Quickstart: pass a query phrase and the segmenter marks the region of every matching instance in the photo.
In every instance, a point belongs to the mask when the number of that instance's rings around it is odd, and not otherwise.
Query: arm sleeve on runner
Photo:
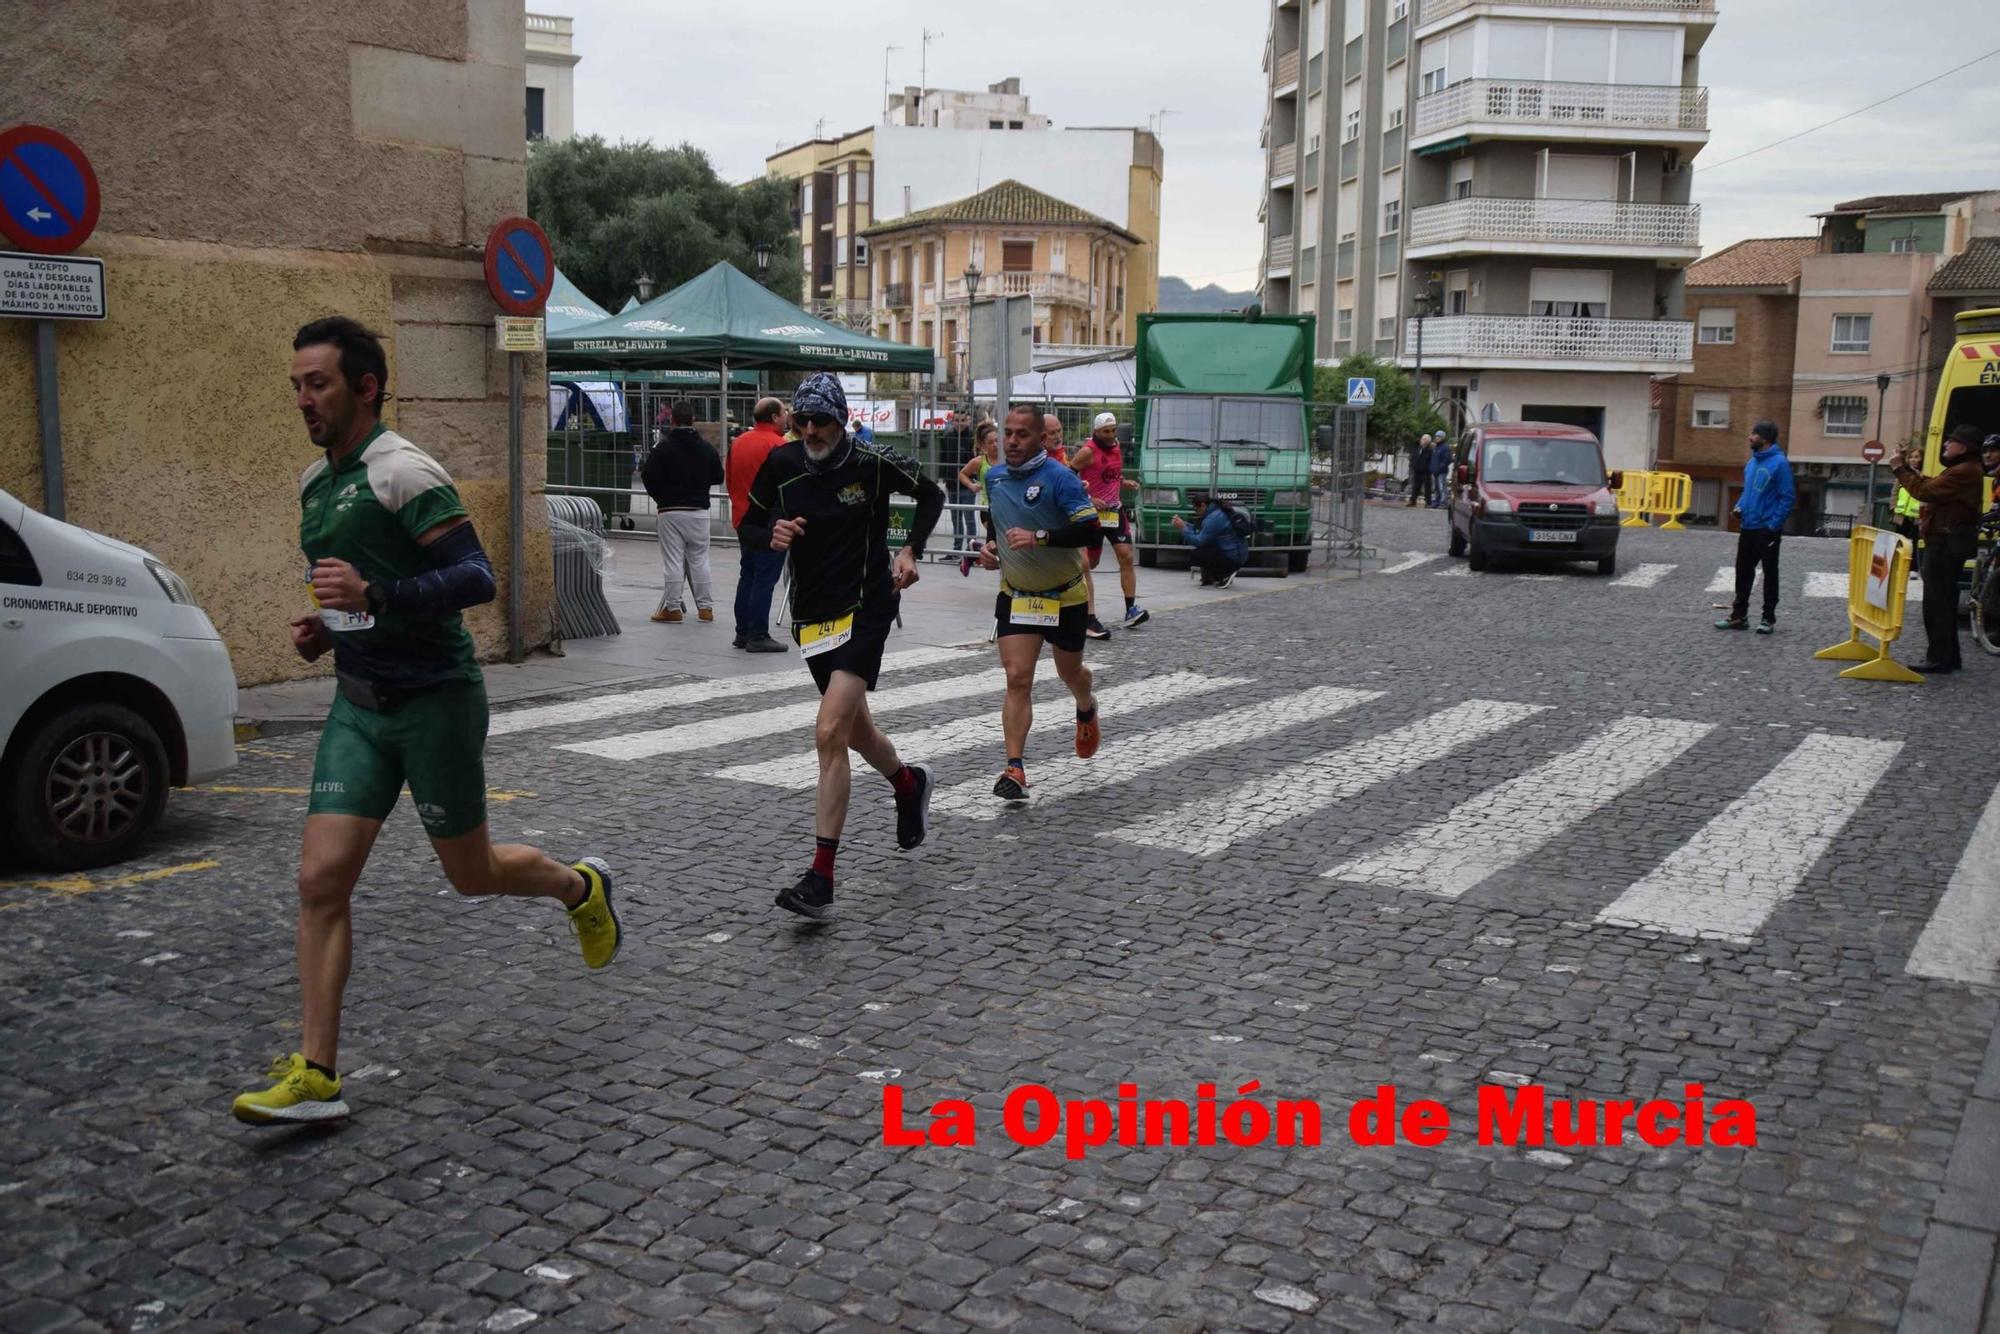
[[[753,550],[770,550],[774,516],[771,509],[777,491],[771,475],[771,461],[768,455],[751,481],[747,494],[747,507],[737,530],[740,544]]]
[[[494,600],[496,589],[493,571],[472,524],[468,522],[454,526],[422,549],[431,568],[412,576],[383,582],[388,610],[403,614],[440,616]]]
[[[1094,510],[1087,519],[1077,519],[1061,528],[1050,530],[1046,543],[1050,548],[1077,548],[1095,545],[1102,541],[1102,527]]]

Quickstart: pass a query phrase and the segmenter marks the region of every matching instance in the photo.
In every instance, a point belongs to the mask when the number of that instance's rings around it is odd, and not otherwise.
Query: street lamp
[[[1423,321],[1432,311],[1433,299],[1427,287],[1418,291],[1412,299],[1412,308],[1416,324],[1416,344],[1413,377],[1415,389],[1415,400],[1420,417],[1424,407],[1424,387],[1422,379],[1423,331]]]
[[[635,280],[636,289],[641,303],[649,301],[652,295],[656,280],[647,271],[642,271]]]
[[[774,255],[770,244],[760,243],[754,248],[753,253],[754,264],[760,281],[765,277],[770,267]]]
[[[963,274],[967,297],[969,303],[976,299],[983,276],[981,271],[976,264],[968,264]]]
[[[1885,412],[1886,391],[1893,377],[1886,372],[1875,377],[1878,391],[1877,437],[1882,438],[1888,435]],[[1881,526],[1878,521],[1880,517],[1876,512],[1877,500],[1877,464],[1870,461],[1867,484],[1867,504],[1864,510],[1871,525]]]

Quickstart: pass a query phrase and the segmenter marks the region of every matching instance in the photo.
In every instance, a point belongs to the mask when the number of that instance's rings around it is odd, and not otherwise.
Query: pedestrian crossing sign
[[[1374,405],[1376,381],[1371,377],[1348,377],[1346,402],[1349,407],[1370,407]]]

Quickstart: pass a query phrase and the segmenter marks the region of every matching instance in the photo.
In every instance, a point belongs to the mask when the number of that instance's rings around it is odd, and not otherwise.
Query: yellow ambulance
[[[1967,422],[1978,428],[1982,438],[2000,432],[2000,308],[1960,312],[1955,319],[1955,340],[1942,371],[1925,441],[1924,470],[1928,476],[1939,472],[1941,444],[1956,427]],[[1987,482],[1986,508],[1992,501],[1992,479]]]

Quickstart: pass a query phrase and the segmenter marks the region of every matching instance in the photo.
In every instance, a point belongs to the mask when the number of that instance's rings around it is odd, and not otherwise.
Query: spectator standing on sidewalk
[[[986,481],[988,472],[998,463],[1000,456],[1000,433],[997,425],[989,420],[980,422],[975,433],[976,443],[973,454],[959,471],[957,478],[958,485],[978,506],[978,513],[969,515],[975,525],[975,545],[981,547],[993,536],[993,532]],[[974,554],[961,556],[960,564],[961,576],[968,576],[976,559]],[[978,526],[983,526],[985,537],[978,537]]]
[[[1454,462],[1452,447],[1444,431],[1432,435],[1432,447],[1428,469],[1430,481],[1430,508],[1441,508],[1449,503],[1450,476]]]
[[[685,400],[677,400],[670,409],[671,428],[649,454],[641,471],[642,483],[658,509],[656,527],[663,562],[664,586],[660,605],[651,618],[654,622],[677,623],[684,619],[683,585],[690,586],[701,622],[713,621],[713,594],[709,563],[710,529],[710,489],[724,481],[724,467],[715,449],[694,428],[694,406]]]
[[[1779,432],[1774,423],[1765,419],[1754,426],[1747,441],[1752,452],[1745,465],[1743,490],[1734,511],[1740,516],[1734,598],[1728,617],[1715,623],[1717,629],[1740,630],[1748,628],[1748,607],[1760,565],[1763,571],[1763,609],[1757,633],[1768,634],[1775,632],[1775,616],[1779,598],[1779,549],[1783,529],[1796,499],[1795,485],[1788,460],[1777,444]]]
[[[754,404],[752,428],[731,441],[726,468],[726,483],[730,498],[732,523],[739,531],[740,568],[734,603],[735,629],[733,647],[755,653],[786,653],[785,646],[768,634],[773,596],[784,567],[784,554],[740,541],[740,527],[749,508],[749,487],[767,455],[785,441],[789,414],[782,400],[768,396]]]
[[[1419,497],[1428,495],[1428,463],[1430,455],[1430,436],[1425,432],[1408,451],[1409,469],[1409,492],[1408,507],[1415,507],[1419,502]]]
[[[1899,460],[1895,468],[1897,481],[1921,503],[1923,617],[1927,640],[1926,660],[1913,665],[1913,670],[1930,675],[1958,671],[1962,665],[1958,631],[1958,576],[1964,564],[1976,551],[1979,512],[1984,490],[1984,476],[1978,452],[1982,432],[1970,423],[1958,425],[1941,445],[1941,473],[1928,478]]]

